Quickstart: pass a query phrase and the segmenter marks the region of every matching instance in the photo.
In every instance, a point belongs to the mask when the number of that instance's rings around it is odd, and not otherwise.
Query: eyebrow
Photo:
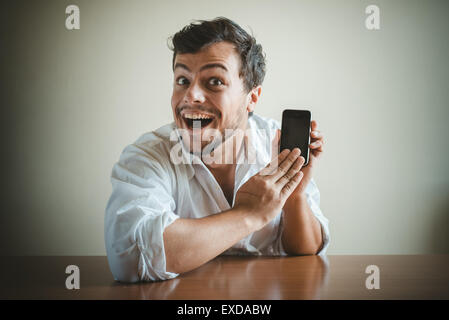
[[[226,71],[228,71],[228,70],[223,64],[217,63],[212,63],[204,65],[200,69],[200,71],[202,71],[206,69],[215,68],[220,68]],[[184,64],[180,63],[176,63],[174,67],[174,71],[177,67],[182,68],[190,72],[191,70]]]

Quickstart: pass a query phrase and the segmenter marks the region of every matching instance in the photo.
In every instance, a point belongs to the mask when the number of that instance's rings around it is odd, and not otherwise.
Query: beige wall
[[[329,219],[332,239],[328,254],[398,254],[449,253],[449,163],[448,159],[449,117],[449,26],[447,1],[226,1],[40,1],[18,2],[1,10],[5,45],[2,73],[7,79],[3,95],[8,116],[4,118],[4,181],[1,242],[1,254],[72,255],[105,255],[103,236],[104,209],[111,190],[109,178],[111,169],[123,148],[143,133],[157,128],[172,120],[170,101],[172,77],[167,38],[193,19],[208,19],[223,15],[252,30],[267,54],[268,70],[260,103],[255,110],[259,115],[280,119],[282,110],[287,107],[310,108],[326,137],[326,152],[315,175],[322,197],[322,210]],[[69,4],[78,4],[81,12],[81,30],[71,31],[65,29],[65,7]],[[381,11],[381,30],[369,32],[365,27],[365,6],[377,4]]]

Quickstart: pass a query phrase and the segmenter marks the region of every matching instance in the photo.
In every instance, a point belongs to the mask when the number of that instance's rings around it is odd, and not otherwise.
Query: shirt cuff
[[[140,253],[138,267],[138,274],[141,281],[150,281],[171,279],[177,277],[179,274],[166,271],[166,260],[163,236],[164,229],[180,217],[171,211],[167,211],[160,215],[155,215],[149,214],[145,215],[136,231],[136,240]]]

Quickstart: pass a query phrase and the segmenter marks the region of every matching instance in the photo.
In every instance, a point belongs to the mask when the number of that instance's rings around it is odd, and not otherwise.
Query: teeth
[[[212,116],[201,114],[184,114],[183,117],[189,119],[212,119]]]

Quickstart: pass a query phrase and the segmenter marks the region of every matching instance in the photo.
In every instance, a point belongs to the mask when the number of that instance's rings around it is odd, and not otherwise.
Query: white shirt
[[[118,162],[114,165],[111,176],[113,190],[105,211],[105,242],[109,265],[115,280],[130,282],[150,280],[163,280],[177,277],[176,273],[167,272],[163,238],[164,229],[178,218],[200,218],[231,209],[219,185],[210,171],[201,161],[190,163],[174,164],[170,157],[170,150],[179,141],[171,141],[170,136],[174,130],[180,137],[174,122],[151,132],[144,134],[133,144],[127,146],[123,151]],[[271,159],[271,142],[280,126],[277,121],[254,115],[248,119],[248,127],[252,136],[251,142],[257,153],[258,160],[256,164],[237,162],[235,177],[234,198],[241,185],[267,165]],[[241,240],[222,254],[267,255],[286,255],[282,245],[281,236],[283,228],[283,210],[274,219],[262,228]],[[320,255],[325,254],[330,240],[328,222],[320,210],[320,194],[313,178],[306,188],[307,200],[311,210],[321,225],[323,244]],[[270,134],[269,139],[261,134],[264,130]],[[182,155],[190,154],[182,147]]]

